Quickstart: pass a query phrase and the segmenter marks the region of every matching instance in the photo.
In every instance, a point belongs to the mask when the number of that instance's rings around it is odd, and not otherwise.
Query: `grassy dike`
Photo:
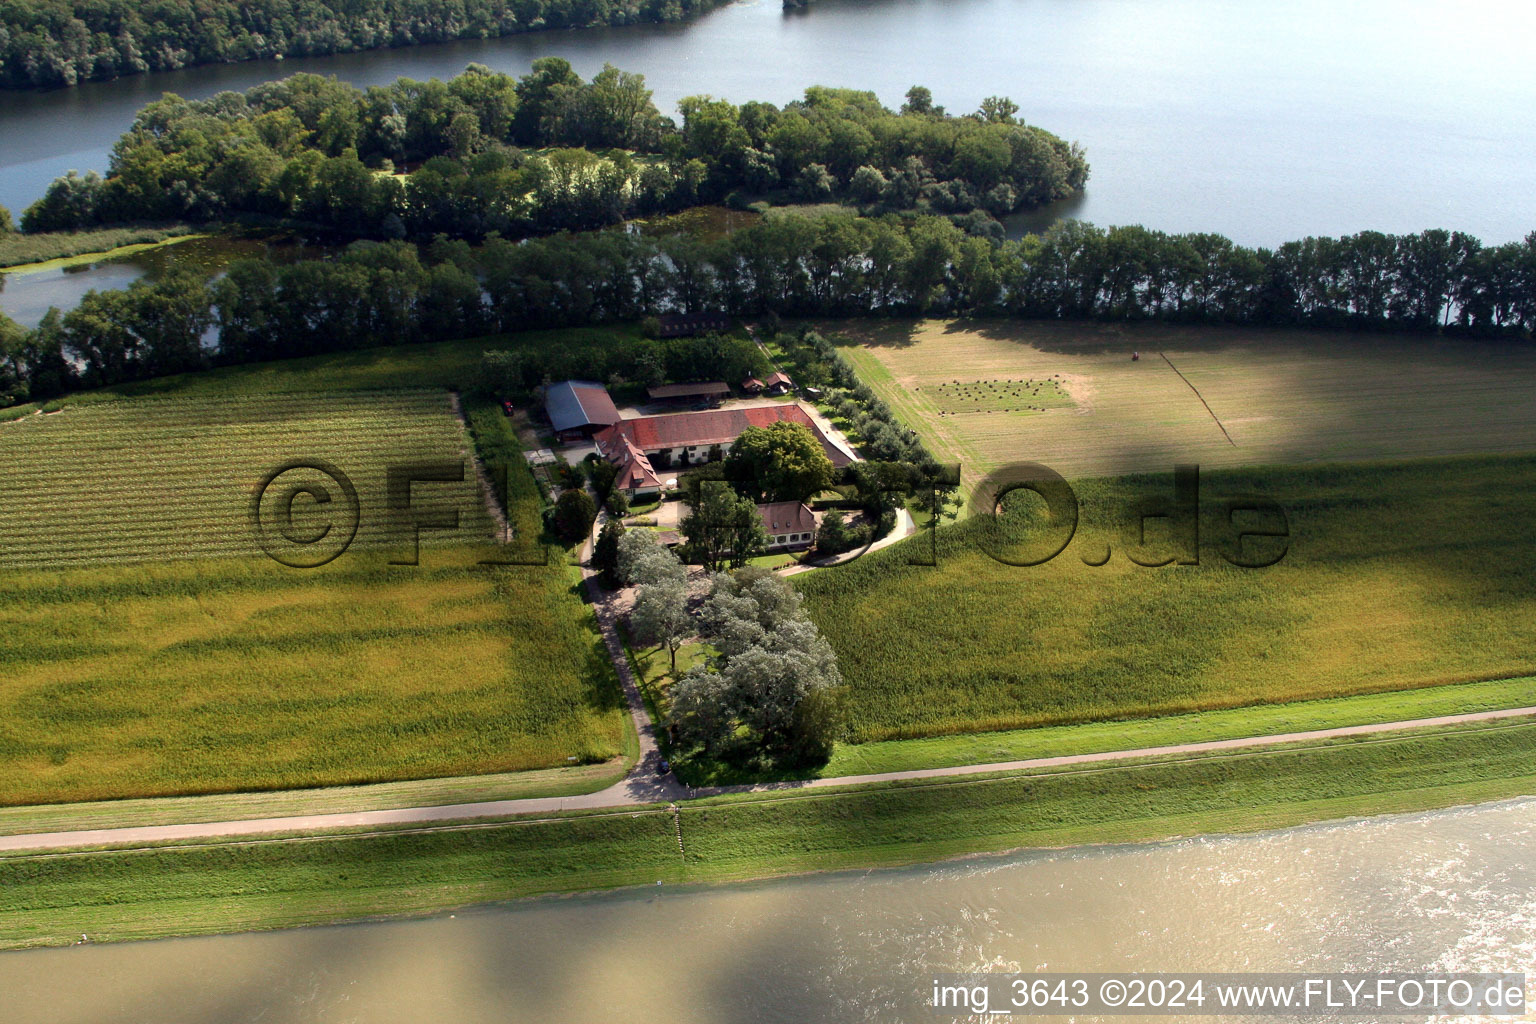
[[[1118,766],[836,790],[768,793],[701,800],[683,805],[442,827],[239,842],[0,857],[0,947],[68,944],[87,932],[94,942],[273,928],[360,918],[420,914],[471,903],[620,886],[712,882],[822,870],[897,865],[1013,848],[1158,839],[1200,833],[1249,831],[1365,814],[1421,810],[1536,793],[1536,721],[1395,734],[1367,739]]]
[[[1257,705],[1192,714],[982,733],[971,733],[858,744],[838,744],[829,763],[818,773],[820,777],[836,777],[1132,749],[1345,727],[1384,722],[1397,722],[1536,705],[1536,677],[1524,676],[1269,705]]]

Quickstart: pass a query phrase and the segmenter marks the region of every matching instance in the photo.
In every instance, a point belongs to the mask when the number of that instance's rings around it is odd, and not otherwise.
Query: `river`
[[[66,169],[105,169],[110,147],[140,106],[166,90],[197,98],[302,71],[332,74],[360,86],[456,73],[472,60],[518,75],[539,55],[564,54],[587,77],[607,62],[645,74],[663,111],[693,92],[784,103],[816,83],[874,89],[887,105],[898,106],[908,86],[922,82],[953,112],[973,111],[987,94],[1011,95],[1025,118],[1084,145],[1093,169],[1086,195],[1014,229],[1070,214],[1105,225],[1139,222],[1166,231],[1218,231],[1246,245],[1270,245],[1311,234],[1455,228],[1501,243],[1536,230],[1536,61],[1530,60],[1536,6],[1495,0],[1066,0],[823,0],[788,14],[773,0],[743,0],[687,24],[558,32],[321,58],[204,67],[46,93],[7,94],[0,106],[0,203],[18,213]]]
[[[1460,809],[1299,828],[1258,835],[1018,854],[898,870],[844,873],[730,886],[633,891],[475,908],[426,919],[0,954],[7,1024],[144,1021],[160,1024],[307,1024],[321,1021],[605,1024],[610,1021],[706,1024],[948,1020],[913,1008],[932,972],[984,970],[1031,971],[1536,971],[1536,799]]]

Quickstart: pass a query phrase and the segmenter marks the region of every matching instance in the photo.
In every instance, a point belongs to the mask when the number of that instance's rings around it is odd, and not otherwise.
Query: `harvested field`
[[[941,459],[963,462],[970,482],[997,466],[1023,460],[1043,462],[1069,477],[1166,471],[1179,462],[1218,466],[1363,460],[1536,450],[1536,348],[1518,343],[1387,335],[1134,325],[925,321],[890,324],[847,322],[826,325],[863,378]],[[996,415],[997,402],[955,402],[956,381],[1057,380],[1067,400],[1030,415]]]

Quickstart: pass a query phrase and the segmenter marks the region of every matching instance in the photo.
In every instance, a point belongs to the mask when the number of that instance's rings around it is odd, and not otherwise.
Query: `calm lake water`
[[[692,92],[784,103],[815,83],[873,89],[893,107],[912,83],[926,84],[951,111],[973,111],[987,94],[1012,95],[1026,118],[1085,145],[1093,168],[1087,195],[1044,217],[1066,214],[1104,224],[1137,222],[1168,231],[1217,231],[1246,244],[1271,244],[1312,234],[1457,228],[1500,243],[1536,229],[1536,5],[1495,0],[1074,0],[825,0],[787,14],[772,0],[744,0],[689,24],[564,32],[323,58],[200,68],[48,93],[6,95],[0,106],[0,203],[18,212],[66,169],[106,169],[108,149],[141,105],[166,90],[199,98],[303,70],[335,75],[361,86],[410,77],[451,76],[472,60],[519,75],[540,55],[564,54],[588,77],[608,62],[645,74],[663,111]]]
[[[187,267],[215,276],[236,259],[263,256],[282,262],[321,256],[330,251],[326,247],[295,244],[269,244],[258,241],[221,238],[199,238],[92,262],[18,273],[0,271],[0,310],[24,327],[36,327],[52,306],[64,311],[74,308],[88,291],[124,288],[139,278],[155,280],[171,270]]]
[[[1026,854],[891,871],[849,873],[725,887],[649,890],[485,907],[429,919],[230,936],[0,954],[0,984],[8,1024],[143,1021],[158,1024],[480,1022],[730,1024],[941,1020],[913,1006],[934,971],[1314,971],[1443,970],[1536,972],[1536,801],[1525,800],[1450,811],[1296,829],[1256,836]]]

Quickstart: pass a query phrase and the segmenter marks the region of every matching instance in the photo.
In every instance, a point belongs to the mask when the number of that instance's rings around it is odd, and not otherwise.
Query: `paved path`
[[[871,552],[879,550],[906,539],[917,532],[917,526],[909,511],[901,507],[897,512],[897,524],[890,533],[863,549],[857,549],[823,559],[804,561],[797,565],[782,567],[775,572],[781,576],[789,576],[819,568],[835,566],[856,560]]]
[[[655,726],[650,717],[619,636],[614,614],[608,600],[608,594],[590,565],[583,565],[582,573],[603,640],[618,675],[639,739],[640,757],[627,776],[615,785],[594,793],[562,800],[560,809],[664,802],[687,797],[689,791],[671,774],[659,774],[661,757],[655,734]]]
[[[1244,749],[1275,744],[1361,736],[1391,731],[1536,716],[1536,706],[1281,734],[943,768],[927,769],[757,785],[688,790],[670,776],[659,777],[654,773],[657,754],[651,724],[627,666],[619,672],[641,735],[642,760],[625,780],[600,792],[568,798],[519,799],[387,810],[9,836],[0,838],[0,851],[40,850],[106,844],[139,844],[174,840],[209,839],[338,828],[440,823],[521,814],[551,813],[566,810],[616,808],[732,793],[784,791],[849,786],[909,779],[952,777]],[[604,628],[605,641],[616,642],[610,624]]]

